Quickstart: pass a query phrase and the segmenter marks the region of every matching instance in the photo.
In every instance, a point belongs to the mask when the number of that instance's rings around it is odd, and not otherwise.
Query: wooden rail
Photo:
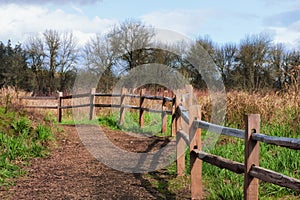
[[[192,113],[194,109],[191,104],[192,100],[179,101],[183,98],[176,96],[176,103],[174,124],[175,124],[177,147],[177,174],[180,176],[184,175],[185,165],[184,150],[186,146],[190,146],[191,172],[191,199],[203,199],[202,184],[202,167],[201,162],[196,162],[197,159],[218,167],[226,169],[238,174],[244,174],[244,199],[249,200],[254,200],[258,199],[258,189],[259,185],[258,180],[260,180],[271,183],[300,192],[300,180],[293,178],[265,168],[259,167],[259,142],[263,142],[267,144],[280,146],[296,150],[300,150],[300,138],[292,138],[268,136],[260,133],[260,115],[245,115],[245,130],[230,128],[206,122],[199,119],[195,119],[195,115]],[[201,143],[198,142],[196,146],[194,142],[198,136],[201,140],[201,135],[194,136],[196,135],[190,132],[203,129],[219,134],[242,139],[245,141],[245,156],[244,163],[241,163],[201,151]],[[185,92],[192,90],[188,87]],[[192,94],[189,94],[189,98],[191,98]],[[196,165],[197,170],[194,169]]]
[[[234,161],[218,156],[207,153],[197,150],[193,150],[198,156],[198,158],[208,163],[216,166],[220,168],[224,168],[229,170],[235,173],[241,174],[245,172],[244,165],[244,164]]]
[[[206,130],[210,130],[211,132],[218,133],[224,135],[235,137],[243,139],[245,138],[245,132],[246,131],[233,128],[224,127],[224,126],[217,125],[203,121],[199,120],[195,120],[194,123],[196,124],[193,124],[199,128]]]
[[[286,176],[277,172],[259,167],[259,142],[288,148],[296,150],[300,150],[300,138],[292,138],[268,136],[260,133],[260,115],[245,115],[245,130],[236,129],[218,125],[207,122],[201,120],[201,114],[199,106],[192,105],[192,100],[193,88],[189,85],[185,90],[179,91],[175,91],[176,97],[156,96],[146,95],[144,89],[140,90],[140,95],[128,94],[127,89],[123,88],[120,94],[106,94],[96,93],[94,89],[89,93],[64,96],[60,93],[57,98],[23,97],[23,99],[36,100],[34,99],[45,100],[57,100],[57,105],[53,106],[27,106],[27,108],[45,108],[58,110],[58,120],[61,121],[62,114],[62,110],[67,108],[90,107],[90,120],[94,117],[95,107],[112,107],[120,109],[120,124],[124,123],[125,109],[132,109],[139,110],[139,123],[142,128],[144,125],[144,112],[162,113],[162,132],[166,131],[166,115],[172,115],[172,135],[176,136],[177,172],[178,176],[183,176],[185,171],[185,157],[184,153],[187,145],[190,150],[191,195],[191,199],[203,199],[202,184],[202,161],[218,167],[226,169],[238,174],[244,174],[244,199],[249,200],[254,200],[258,199],[258,189],[259,185],[258,180],[260,180],[295,190],[300,192],[300,180]],[[244,164],[215,155],[201,151],[201,129],[232,137],[243,139],[245,143],[244,156]],[[99,104],[95,103],[95,97],[116,97],[120,98],[119,104]],[[89,104],[71,105],[63,105],[63,99],[90,98]],[[162,101],[160,110],[152,109],[144,106],[146,99],[151,100]],[[124,98],[134,98],[139,99],[139,105],[127,105]],[[172,109],[168,110],[166,104],[168,102],[172,102]],[[187,99],[182,97],[184,94]]]
[[[127,109],[140,110],[139,122],[141,127],[145,126],[144,125],[144,112],[161,113],[162,117],[162,132],[166,132],[167,128],[167,115],[173,115],[173,110],[168,110],[166,106],[166,102],[174,102],[174,98],[165,96],[153,96],[145,94],[145,90],[141,90],[141,92],[139,95],[126,93],[129,91],[125,88],[123,88],[120,94],[96,93],[96,89],[91,89],[91,92],[87,93],[80,94],[66,95],[64,96],[59,92],[57,97],[20,97],[21,100],[28,100],[32,101],[36,100],[49,101],[56,101],[56,105],[28,105],[24,108],[39,109],[57,109],[57,116],[58,122],[62,122],[62,116],[64,108],[65,109],[77,108],[90,107],[89,118],[91,120],[94,118],[95,108],[120,108],[120,124],[124,123],[125,110]],[[100,97],[112,97],[110,98],[116,97],[120,98],[120,104],[112,104],[96,103],[96,97],[102,98]],[[90,103],[81,103],[77,105],[64,105],[63,100],[79,99],[80,98],[88,98]],[[161,109],[154,109],[144,106],[145,99],[152,100],[161,101]],[[140,99],[140,105],[126,105],[124,99],[127,98],[133,98]]]
[[[253,133],[252,136],[253,140],[260,141],[268,144],[272,144],[275,145],[292,149],[299,150],[300,148],[300,139],[294,138],[279,137],[269,136],[263,134],[257,133]]]

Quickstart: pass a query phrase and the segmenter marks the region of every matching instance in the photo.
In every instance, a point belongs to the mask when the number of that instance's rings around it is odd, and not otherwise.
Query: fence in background
[[[168,106],[173,108],[174,97],[167,97],[168,92],[164,91],[162,96],[154,95],[147,95],[145,89],[141,89],[139,95],[128,93],[128,89],[122,88],[120,94],[112,94],[96,93],[96,89],[92,88],[90,93],[70,95],[63,96],[62,92],[59,92],[57,97],[20,97],[21,100],[29,100],[34,101],[36,100],[53,101],[57,102],[53,105],[26,105],[25,108],[38,109],[57,109],[57,121],[60,122],[62,121],[63,111],[65,109],[80,108],[85,107],[89,107],[89,118],[90,120],[94,119],[95,115],[95,108],[118,108],[120,111],[120,124],[124,123],[125,112],[127,109],[139,110],[139,120],[140,128],[144,126],[144,112],[161,113],[162,127],[162,132],[166,132],[167,128],[167,116],[172,114],[175,111],[172,109],[168,109]],[[119,103],[115,104],[104,104],[96,103],[96,98],[101,97],[119,98]],[[161,102],[161,109],[151,109],[144,104],[145,100],[153,100]],[[68,105],[63,105],[63,100],[71,100],[74,102],[75,99],[79,99],[81,98],[89,98],[88,103],[73,103],[77,105],[72,105],[72,103]],[[128,105],[125,98],[138,99],[139,105]],[[173,104],[170,106],[168,104]]]

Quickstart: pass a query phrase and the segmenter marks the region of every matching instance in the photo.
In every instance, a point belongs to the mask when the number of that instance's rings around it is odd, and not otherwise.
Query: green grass
[[[243,199],[243,175],[236,174],[225,169],[221,169],[207,163],[203,162],[203,178],[207,199]],[[260,166],[295,178],[300,179],[300,152],[298,151],[280,147],[273,145],[268,145],[260,142]],[[220,142],[209,152],[212,154],[221,156],[225,158],[243,163],[244,161],[244,141],[240,139],[232,138],[225,136],[220,136]],[[259,189],[259,199],[280,199],[284,198],[293,199],[299,199],[300,193],[292,190],[269,183],[266,183],[260,180]],[[287,136],[291,134],[289,129],[284,126],[278,126],[262,125],[261,132],[270,135],[283,136]]]
[[[98,119],[88,120],[90,119],[83,119],[79,120],[75,120],[77,121],[71,120],[62,120],[62,122],[58,124],[67,125],[74,125],[78,124],[91,125],[99,125],[99,123]]]
[[[113,130],[122,130],[130,132],[140,133],[154,135],[163,137],[172,135],[171,134],[171,116],[168,116],[167,126],[167,130],[165,133],[161,133],[161,129],[162,123],[161,118],[161,114],[153,113],[145,113],[144,118],[144,127],[141,128],[139,124],[139,113],[135,112],[125,112],[124,124],[120,125],[119,122],[119,115],[118,113],[110,115],[106,115],[100,116],[98,117],[99,125],[108,127]]]
[[[24,173],[22,166],[28,164],[30,159],[34,157],[42,157],[48,154],[48,149],[49,141],[53,140],[53,135],[51,129],[48,125],[44,124],[38,124],[34,126],[32,121],[23,113],[11,111],[9,112],[4,108],[0,108],[0,174],[0,186],[11,185],[11,179],[20,175]]]

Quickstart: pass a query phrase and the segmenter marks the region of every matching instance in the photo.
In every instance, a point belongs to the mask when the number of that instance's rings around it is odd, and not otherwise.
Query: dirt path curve
[[[58,147],[54,148],[49,156],[45,158],[32,160],[31,164],[28,168],[28,174],[18,179],[15,186],[11,187],[8,191],[0,191],[0,199],[44,199],[134,199],[175,199],[174,195],[163,196],[156,190],[152,188],[147,180],[143,179],[141,175],[121,172],[109,168],[91,156],[79,138],[75,126],[63,126],[64,132],[64,136],[58,138]],[[106,130],[109,136],[124,146],[124,148],[129,148],[135,146],[135,151],[143,151],[144,147],[152,143],[154,148],[158,148],[167,142],[159,138],[153,144],[153,139],[143,140],[143,142],[134,140],[121,132]]]

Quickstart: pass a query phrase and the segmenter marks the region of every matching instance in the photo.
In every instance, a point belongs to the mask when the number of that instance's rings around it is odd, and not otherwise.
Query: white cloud
[[[274,42],[279,43],[285,43],[288,47],[292,48],[296,48],[299,40],[300,38],[300,15],[298,14],[300,10],[298,9],[294,9],[292,10],[291,10],[274,15],[265,18],[264,23],[266,27],[266,32],[271,32],[274,37]]]
[[[173,10],[171,11],[158,11],[147,14],[140,17],[142,21],[143,21],[152,25],[158,28],[170,29],[170,30],[179,32],[181,33],[190,35],[192,33],[198,33],[200,28],[204,26],[210,16],[214,15],[214,12],[210,10]]]
[[[286,44],[288,48],[297,48],[297,45],[300,38],[300,31],[295,31],[290,27],[269,27],[270,28],[266,29],[267,31],[273,33],[274,37],[274,42],[277,43],[282,43]]]
[[[34,34],[42,32],[47,29],[54,29],[60,31],[73,31],[78,38],[80,43],[84,43],[91,34],[98,32],[102,32],[109,27],[116,23],[116,21],[108,19],[104,19],[97,17],[91,19],[86,16],[82,14],[69,14],[64,11],[59,9],[55,10],[50,10],[46,8],[38,6],[30,5],[24,6],[12,4],[0,6],[0,28],[0,41],[5,41],[10,39],[14,42],[23,42],[30,34]]]

